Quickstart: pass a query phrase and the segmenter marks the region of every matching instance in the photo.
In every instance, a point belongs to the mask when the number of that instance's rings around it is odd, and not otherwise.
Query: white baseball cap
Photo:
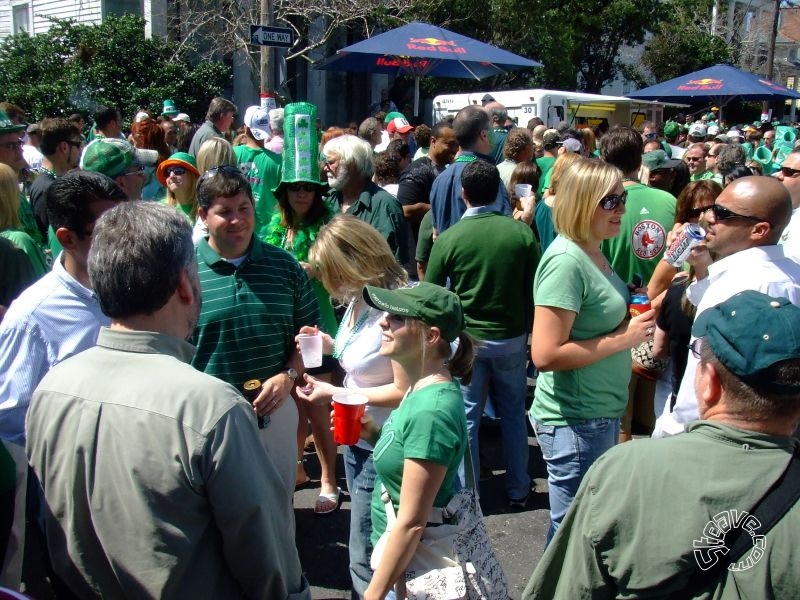
[[[181,122],[191,123],[191,119],[188,114],[184,113],[179,113],[174,117],[171,119],[174,121],[183,121]]]
[[[245,126],[251,130],[253,136],[256,140],[263,141],[271,138],[271,131],[269,123],[269,111],[258,106],[251,106],[246,109],[243,122]]]
[[[696,137],[705,137],[707,134],[707,127],[704,123],[694,122],[689,128],[688,135]]]

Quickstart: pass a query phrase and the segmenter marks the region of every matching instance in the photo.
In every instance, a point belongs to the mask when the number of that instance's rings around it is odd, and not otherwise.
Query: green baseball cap
[[[27,125],[25,124],[16,124],[9,118],[8,114],[4,111],[0,110],[0,134],[6,134],[10,133],[19,132],[26,129]]]
[[[681,161],[676,159],[671,159],[664,150],[654,150],[642,154],[642,164],[648,168],[651,172],[663,169],[672,169],[679,165]]]
[[[681,128],[680,124],[674,121],[669,121],[665,123],[663,128],[664,136],[671,139],[676,137],[679,135]]]
[[[401,118],[405,119],[405,116],[401,113],[396,111],[392,111],[392,112],[387,113],[384,119],[384,125],[386,125],[395,118]]]
[[[763,379],[763,372],[774,364],[789,359],[800,359],[800,307],[793,305],[787,298],[774,298],[760,292],[749,290],[737,294],[698,315],[692,329],[693,335],[704,339],[717,359],[730,371],[745,382],[756,383],[760,386],[769,386],[770,382]],[[782,391],[796,393],[800,390],[797,385],[785,390],[781,385]]]
[[[95,139],[84,148],[80,161],[80,168],[87,171],[98,172],[112,178],[122,175],[128,167],[134,164],[142,166],[152,166],[157,163],[159,156],[157,150],[140,149],[136,148],[126,141],[118,138],[111,138],[101,137]]]
[[[449,342],[456,340],[464,328],[464,320],[461,302],[456,294],[437,285],[427,282],[412,282],[401,288],[391,289],[369,286],[364,286],[363,297],[371,307],[393,314],[420,320],[431,326],[438,327],[443,338]]]

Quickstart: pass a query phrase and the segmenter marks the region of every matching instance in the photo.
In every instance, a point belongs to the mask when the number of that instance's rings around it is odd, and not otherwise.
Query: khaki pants
[[[297,450],[296,433],[299,417],[293,398],[289,396],[279,408],[270,415],[271,419],[266,428],[259,430],[262,443],[265,449],[272,460],[275,467],[286,490],[287,496],[291,502],[294,493],[297,467]]]

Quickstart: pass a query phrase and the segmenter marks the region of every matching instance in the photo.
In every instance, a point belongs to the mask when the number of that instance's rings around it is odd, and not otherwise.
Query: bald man
[[[800,209],[800,162],[800,150],[796,150],[788,154],[782,163],[780,169],[773,176],[784,184],[790,195],[793,209],[792,219],[782,234],[780,243],[785,246],[786,255],[800,263]]]
[[[697,308],[695,319],[704,311],[745,290],[756,290],[774,297],[788,298],[793,304],[800,306],[800,265],[784,255],[784,248],[778,244],[781,234],[789,222],[792,212],[792,205],[789,192],[779,180],[770,177],[754,176],[737,179],[726,187],[713,206],[701,216],[701,224],[707,231],[706,244],[693,251],[690,261],[695,267],[697,279],[687,288],[687,297]],[[661,437],[683,433],[685,424],[700,417],[693,384],[699,360],[689,353],[687,365],[679,390],[675,405],[671,412],[669,402],[657,421],[653,437]]]

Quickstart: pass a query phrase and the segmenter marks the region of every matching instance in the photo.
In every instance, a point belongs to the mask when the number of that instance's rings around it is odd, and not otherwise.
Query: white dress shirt
[[[746,249],[715,262],[709,266],[707,277],[690,285],[687,291],[687,297],[697,308],[695,319],[706,309],[717,305],[739,292],[750,290],[760,291],[773,297],[784,297],[800,307],[800,265],[785,256],[783,247],[778,245]],[[696,368],[699,362],[689,351],[687,365],[672,412],[667,402],[663,413],[656,421],[653,437],[664,437],[681,433],[688,422],[700,419],[694,385]],[[692,336],[691,341],[697,338]]]

